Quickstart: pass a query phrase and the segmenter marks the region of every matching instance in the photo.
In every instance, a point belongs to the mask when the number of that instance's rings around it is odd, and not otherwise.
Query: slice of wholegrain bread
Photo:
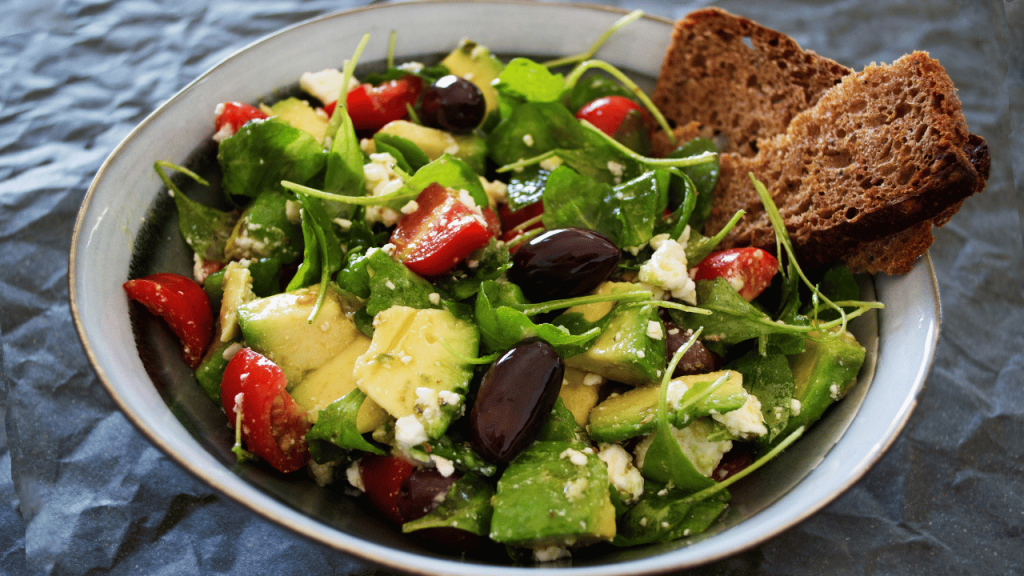
[[[709,234],[720,229],[738,208],[748,214],[727,237],[721,247],[749,245],[770,249],[775,245],[774,233],[748,176],[751,172],[766,185],[781,213],[802,264],[811,266],[843,259],[860,271],[903,272],[931,243],[931,222],[944,223],[966,197],[982,189],[987,175],[988,152],[983,140],[969,133],[952,82],[939,63],[922,52],[912,53],[889,65],[871,65],[859,73],[847,75],[840,84],[824,93],[816,105],[793,117],[785,132],[762,142],[758,153],[750,158],[723,154],[721,176],[712,213],[705,228]]]
[[[781,133],[796,114],[814,105],[824,92],[852,71],[834,61],[803,49],[790,37],[717,8],[707,8],[692,13],[675,23],[672,45],[666,55],[652,100],[665,117],[681,126],[693,121],[724,136],[725,146],[719,151],[749,156],[757,152],[757,140]]]
[[[879,177],[857,181],[852,189],[812,188],[850,184],[851,179],[803,179],[808,168],[784,171],[781,162],[787,158],[786,150],[775,149],[771,154],[758,154],[763,141],[784,133],[795,116],[810,109],[851,71],[847,68],[800,47],[790,37],[719,9],[699,10],[677,22],[654,95],[654,102],[679,126],[674,132],[681,143],[696,135],[714,138],[722,154],[722,179],[716,191],[716,209],[705,231],[717,231],[740,205],[761,217],[745,219],[726,240],[725,247],[769,239],[766,248],[774,248],[774,236],[746,173],[756,166],[756,174],[772,191],[776,201],[792,218],[786,221],[790,231],[803,233],[797,243],[804,258],[813,263],[842,259],[856,272],[905,274],[933,242],[932,227],[944,224],[969,194],[970,177],[963,177],[961,192],[924,196],[937,203],[950,203],[935,216],[936,207],[926,202],[896,202],[902,206],[885,210],[903,213],[884,222],[879,210],[870,209],[872,216],[859,218],[856,226],[834,215],[862,209],[856,202],[873,202],[879,193],[872,190]],[[922,115],[901,121],[900,126],[914,134],[936,120],[935,130],[946,131],[951,118],[958,128],[944,150],[960,140],[967,129],[949,78],[937,63],[920,69],[937,77],[935,96],[955,104],[929,114],[927,106],[913,109]],[[814,144],[805,136],[800,154],[802,163],[822,170],[846,161],[859,162],[866,157],[856,149],[860,136],[845,135],[848,145],[841,154],[824,138],[836,136],[825,131]],[[961,148],[975,171],[975,192],[983,189],[988,175],[988,149],[983,139],[969,133]],[[822,220],[823,213],[797,215],[812,206],[808,197],[816,193],[831,199],[831,220]],[[893,117],[906,114],[906,105],[890,94],[874,104],[891,109],[875,113]],[[896,161],[926,162],[934,150],[911,157],[901,154],[877,170],[890,174]],[[661,132],[654,139],[655,154],[665,155],[674,148]],[[846,103],[835,102],[818,113],[836,115]],[[933,167],[907,165],[899,168],[907,173]],[[770,181],[775,174],[789,178],[785,183]],[[943,176],[934,176],[926,180],[931,188]],[[964,167],[961,155],[950,174]],[[874,121],[870,121],[858,130],[873,131]]]

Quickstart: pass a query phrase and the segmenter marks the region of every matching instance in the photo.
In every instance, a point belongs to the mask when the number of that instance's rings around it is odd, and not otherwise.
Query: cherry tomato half
[[[252,120],[257,119],[266,119],[268,116],[259,109],[248,104],[237,102],[225,102],[218,105],[215,112],[215,127],[217,134],[224,138],[235,134],[243,125]]]
[[[652,126],[652,122],[646,110],[631,99],[621,96],[606,96],[594,100],[586,104],[577,111],[575,115],[577,119],[586,120],[610,137],[615,137],[628,113],[635,110],[639,112],[645,120],[648,127]]]
[[[400,524],[404,522],[398,503],[399,495],[403,484],[412,474],[416,468],[411,464],[403,460],[389,456],[366,454],[359,460],[359,467],[367,498],[373,506],[395,524]]]
[[[745,300],[750,301],[757,297],[771,282],[779,267],[777,259],[769,253],[759,248],[748,247],[744,248],[735,248],[712,253],[697,265],[694,280],[705,280],[723,277],[730,283]]]
[[[346,108],[356,130],[367,131],[375,131],[392,121],[404,118],[407,113],[407,105],[413,105],[418,101],[422,86],[422,81],[418,76],[408,75],[401,78],[385,82],[378,86],[363,84],[349,92],[346,99]]]
[[[285,389],[287,382],[283,372],[277,365],[262,355],[246,347],[236,353],[225,369],[221,385],[221,401],[233,428],[237,419],[237,408],[241,408],[242,438],[247,449],[261,457],[277,470],[286,473],[300,470],[310,459],[305,437],[310,427],[303,412]]]
[[[180,275],[169,273],[159,273],[126,282],[122,285],[130,299],[140,302],[152,313],[161,316],[181,341],[183,349],[182,354],[187,364],[193,369],[197,368],[213,335],[213,317],[210,301],[204,290],[192,280]]]
[[[494,234],[493,228],[497,225],[497,217],[490,221],[485,213],[489,208],[479,211],[472,209],[459,200],[452,191],[436,183],[425,188],[416,199],[417,209],[399,221],[389,241],[396,246],[395,256],[415,273],[425,276],[435,276],[448,271],[474,251],[484,246]]]

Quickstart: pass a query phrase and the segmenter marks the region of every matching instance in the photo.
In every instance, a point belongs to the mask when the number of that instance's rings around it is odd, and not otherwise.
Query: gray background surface
[[[367,3],[355,1],[6,1],[0,11],[0,367],[0,415],[0,572],[7,574],[379,574],[383,571],[288,533],[210,491],[152,446],[117,411],[86,360],[71,321],[67,295],[67,257],[75,215],[96,170],[121,139],[152,110],[222,58],[266,34],[314,16]],[[952,222],[938,232],[932,251],[943,303],[943,325],[935,363],[917,409],[897,443],[861,482],[814,517],[762,546],[691,572],[697,574],[1024,574],[1024,256],[1019,212],[1024,206],[1024,2],[935,0],[710,2],[640,0],[605,3],[676,19],[701,6],[716,4],[792,35],[800,44],[855,68],[921,48],[942,62],[957,85],[971,129],[988,139],[994,161],[987,191],[969,200]]]

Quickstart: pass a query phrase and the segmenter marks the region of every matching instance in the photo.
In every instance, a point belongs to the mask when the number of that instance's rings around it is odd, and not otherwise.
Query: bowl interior
[[[281,476],[262,466],[236,465],[230,448],[234,440],[222,411],[205,396],[180,358],[178,342],[161,321],[147,314],[134,314],[120,286],[126,279],[158,271],[192,272],[191,254],[177,232],[174,206],[152,168],[157,159],[189,165],[205,177],[214,176],[211,190],[180,180],[184,192],[205,201],[215,200],[217,184],[211,116],[216,104],[225,100],[256,101],[294,84],[301,72],[341,66],[365,32],[372,34],[363,61],[383,60],[391,30],[397,31],[396,59],[440,57],[465,36],[481,42],[500,55],[524,54],[551,57],[581,52],[623,13],[603,8],[555,4],[434,2],[383,5],[322,17],[285,30],[245,48],[203,75],[154,112],[111,154],[94,181],[81,210],[72,246],[70,279],[73,315],[87,352],[99,376],[122,410],[148,437],[184,467],[225,494],[274,521],[336,549],[412,573],[509,574],[504,555],[487,552],[459,560],[405,538],[360,500],[346,496],[342,488],[318,489],[312,481]],[[885,310],[862,317],[851,328],[868,350],[868,360],[853,391],[792,447],[769,465],[733,487],[733,504],[710,531],[692,540],[625,550],[599,546],[576,554],[571,566],[532,568],[531,573],[553,571],[595,574],[644,573],[696,566],[763,542],[823,507],[859,478],[892,442],[910,414],[934,353],[939,317],[938,298],[930,262],[925,258],[910,274],[897,278],[861,279],[866,298],[876,297],[886,304]],[[651,87],[670,39],[672,22],[644,17],[613,36],[598,55]]]

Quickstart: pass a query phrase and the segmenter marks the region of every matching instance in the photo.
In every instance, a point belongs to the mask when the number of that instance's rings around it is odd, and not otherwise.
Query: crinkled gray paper
[[[141,1],[7,1],[0,17],[0,324],[3,342],[0,404],[7,424],[0,432],[0,572],[7,574],[377,574],[382,570],[301,538],[228,501],[189,475],[142,437],[116,409],[85,358],[71,321],[67,295],[67,259],[74,218],[95,171],[130,129],[183,86],[228,54],[286,25],[365,2]],[[939,230],[932,251],[943,303],[942,332],[934,365],[915,413],[896,444],[862,481],[818,514],[766,544],[697,570],[693,574],[1024,574],[1024,254],[1016,189],[1024,191],[1024,2],[923,0],[786,1],[782,2],[722,2],[721,6],[793,35],[800,44],[855,68],[921,48],[942,62],[957,85],[971,129],[987,138],[994,161],[987,191],[969,200],[950,224]],[[638,0],[610,3],[675,19],[706,3]]]

